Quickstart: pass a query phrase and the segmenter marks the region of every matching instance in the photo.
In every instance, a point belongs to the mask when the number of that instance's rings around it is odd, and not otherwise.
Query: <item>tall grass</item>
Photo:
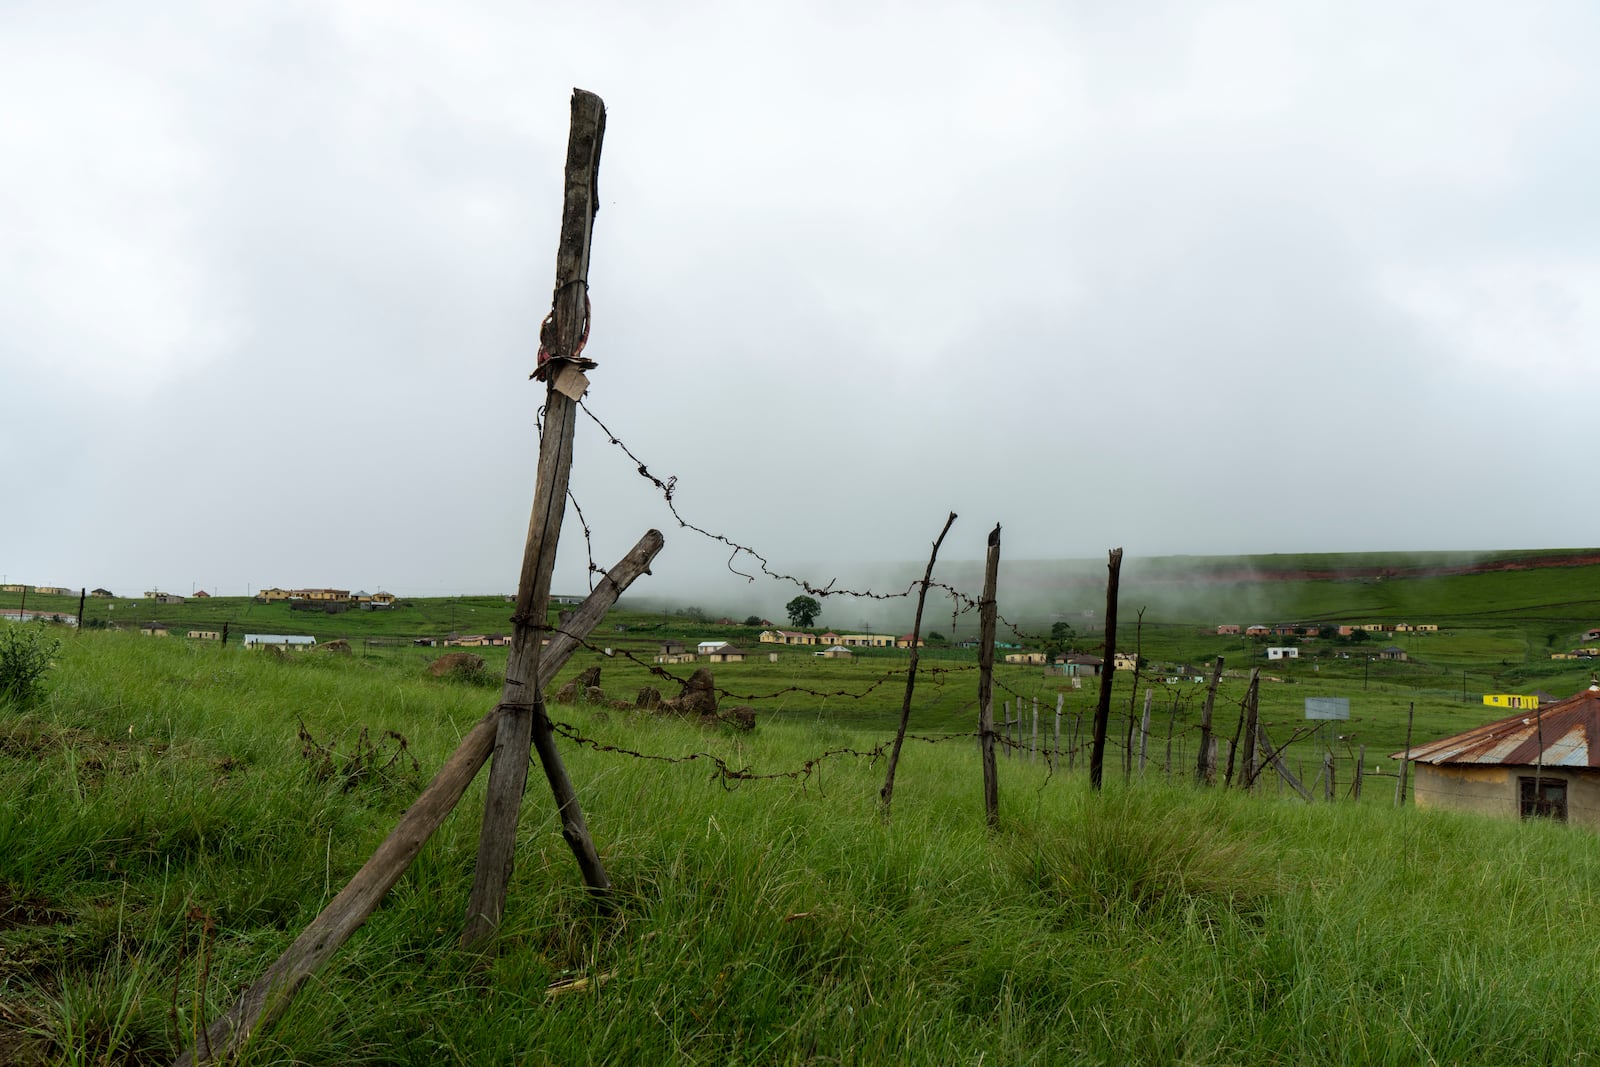
[[[957,741],[907,749],[889,824],[876,811],[882,764],[838,756],[808,778],[726,782],[703,760],[671,764],[567,745],[571,771],[617,891],[605,909],[586,896],[538,775],[529,785],[508,912],[489,964],[455,947],[473,871],[482,794],[474,789],[359,934],[245,1050],[241,1063],[1306,1063],[1552,1063],[1584,1058],[1600,1036],[1593,949],[1582,934],[1600,851],[1586,833],[1374,806],[1314,805],[1137,781],[1091,795],[1083,779],[1022,761],[1002,761],[1002,831],[984,831],[975,746]],[[284,659],[103,634],[73,640],[47,700],[0,723],[0,1049],[19,1063],[164,1063],[269,964],[361,863],[412,798],[409,785],[374,775],[349,788],[302,756],[301,726],[332,744],[394,729],[431,773],[493,700],[494,690],[422,680],[413,662],[303,656]],[[838,742],[869,749],[882,735],[840,724],[765,718],[754,734],[721,733],[632,712],[562,709],[596,743],[669,756],[705,752],[760,772],[790,769]]]

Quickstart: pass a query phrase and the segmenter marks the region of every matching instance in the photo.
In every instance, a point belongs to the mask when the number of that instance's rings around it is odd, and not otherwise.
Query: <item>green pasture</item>
[[[1567,828],[1394,808],[1390,779],[1353,804],[1198,788],[1155,769],[1125,782],[1114,744],[1103,795],[1089,792],[1083,770],[1017,757],[1000,759],[1001,829],[984,829],[970,663],[931,659],[914,701],[913,732],[961,736],[907,745],[889,821],[878,810],[882,754],[904,692],[903,654],[833,662],[794,652],[714,668],[718,685],[757,708],[757,729],[746,734],[603,704],[553,704],[564,755],[617,892],[604,908],[585,895],[536,768],[528,786],[508,911],[489,959],[457,948],[483,807],[483,776],[363,928],[244,1051],[240,1064],[1106,1063],[1531,1064],[1583,1061],[1600,1042],[1593,948],[1580,933],[1600,861],[1594,836]],[[66,635],[44,699],[30,707],[0,706],[0,1062],[15,1064],[165,1064],[265,969],[357,869],[463,735],[499,697],[494,675],[451,682],[424,676],[434,650],[403,647],[285,655],[88,630]],[[1372,764],[1415,706],[1419,736],[1487,717],[1430,667],[1288,663],[1262,689],[1263,712],[1284,739],[1306,694],[1348,695]],[[607,697],[626,702],[646,683],[673,692],[651,663],[585,650],[556,681],[598,664]],[[1001,670],[998,698],[1081,710],[1093,695],[1033,668]],[[1153,705],[1192,715],[1203,685],[1155,683]],[[1231,664],[1217,718],[1232,723],[1245,680]],[[771,778],[724,780],[716,763]],[[1143,697],[1119,676],[1117,707]]]

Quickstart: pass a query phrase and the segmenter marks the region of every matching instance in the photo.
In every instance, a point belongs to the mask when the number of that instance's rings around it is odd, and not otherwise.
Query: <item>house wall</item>
[[[1434,808],[1466,811],[1503,818],[1520,818],[1519,779],[1533,776],[1535,770],[1532,766],[1438,765],[1414,763],[1414,798],[1418,809]],[[1543,768],[1542,778],[1565,780],[1567,784],[1568,823],[1600,832],[1600,769]]]

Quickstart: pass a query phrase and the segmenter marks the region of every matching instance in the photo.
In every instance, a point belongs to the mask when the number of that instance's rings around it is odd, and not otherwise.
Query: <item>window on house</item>
[[[1567,818],[1567,784],[1565,780],[1546,777],[1523,777],[1519,779],[1520,789],[1520,813],[1523,818],[1545,817],[1564,822]]]

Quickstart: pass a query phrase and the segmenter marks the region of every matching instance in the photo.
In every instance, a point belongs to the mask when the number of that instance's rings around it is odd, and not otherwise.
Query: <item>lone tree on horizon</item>
[[[784,606],[792,625],[802,628],[810,627],[820,613],[820,603],[811,596],[801,595],[793,598]]]

